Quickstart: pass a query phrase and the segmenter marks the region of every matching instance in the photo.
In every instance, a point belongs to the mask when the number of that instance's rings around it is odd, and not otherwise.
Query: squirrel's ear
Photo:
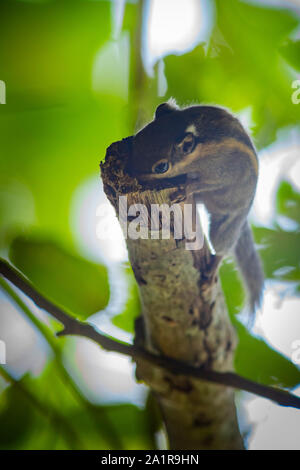
[[[157,119],[167,114],[173,113],[179,109],[175,103],[173,102],[165,102],[167,103],[163,103],[158,106],[155,112],[155,119]]]

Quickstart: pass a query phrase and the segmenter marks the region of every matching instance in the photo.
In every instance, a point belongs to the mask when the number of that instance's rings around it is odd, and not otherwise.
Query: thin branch
[[[32,299],[37,306],[50,313],[54,317],[62,324],[68,323],[70,316],[39,293],[31,283],[18,271],[12,267],[9,263],[2,259],[0,259],[0,272],[5,278],[11,282],[23,292],[30,298]]]
[[[70,316],[54,304],[41,295],[26,278],[8,263],[4,260],[0,259],[0,274],[10,281],[35,302],[37,305],[45,310],[64,325],[64,329],[56,335],[58,336],[73,335],[84,336],[94,341],[107,351],[112,351],[127,355],[136,360],[144,360],[154,365],[165,369],[176,375],[183,375],[196,379],[234,388],[243,390],[274,401],[280,405],[292,407],[300,409],[300,398],[293,394],[284,390],[264,385],[258,383],[231,372],[218,372],[195,367],[174,359],[155,355],[139,347],[120,342],[105,335],[96,330],[91,324],[81,322]]]
[[[32,324],[36,327],[39,332],[47,342],[53,353],[57,372],[65,386],[69,388],[74,397],[78,403],[86,408],[91,418],[101,434],[103,426],[104,426],[111,439],[110,444],[118,448],[122,445],[121,444],[119,437],[114,428],[104,409],[93,405],[88,401],[77,387],[64,365],[62,359],[62,353],[61,349],[57,343],[57,339],[53,336],[53,332],[40,321],[23,301],[19,297],[16,293],[4,279],[0,278],[0,285],[2,288],[11,299],[23,312]]]

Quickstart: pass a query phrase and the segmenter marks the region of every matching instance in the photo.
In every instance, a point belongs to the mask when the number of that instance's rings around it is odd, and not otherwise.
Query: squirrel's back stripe
[[[198,143],[194,150],[188,157],[189,161],[191,162],[200,158],[208,157],[217,153],[231,151],[229,152],[237,151],[244,154],[246,159],[248,157],[252,165],[254,171],[257,176],[258,172],[258,162],[256,154],[252,146],[251,147],[245,143],[241,141],[231,137],[222,139],[221,141],[213,141],[205,143]],[[187,164],[186,158],[185,159],[176,163],[176,169],[178,170],[182,167],[183,171]]]

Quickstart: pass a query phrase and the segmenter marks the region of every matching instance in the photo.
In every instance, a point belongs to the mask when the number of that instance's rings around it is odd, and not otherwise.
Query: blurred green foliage
[[[139,296],[138,287],[133,274],[131,267],[126,266],[124,274],[127,280],[128,285],[127,294],[127,300],[123,310],[120,314],[115,315],[113,319],[113,324],[117,326],[130,333],[134,333],[135,319],[140,315],[141,311],[141,304]]]
[[[251,107],[254,124],[252,136],[258,149],[262,148],[275,140],[278,129],[284,126],[299,124],[300,109],[291,102],[291,74],[280,53],[282,44],[299,24],[299,19],[289,11],[249,4],[235,0],[217,0],[216,5],[216,21],[209,44],[201,44],[189,53],[178,56],[168,56],[165,61],[165,68],[168,85],[168,94],[177,98],[180,103],[207,102],[225,106],[236,112]]]
[[[10,248],[10,258],[14,265],[28,277],[39,291],[83,320],[107,306],[109,298],[109,288],[107,271],[105,267],[87,260],[76,255],[69,253],[56,244],[48,240],[37,239],[31,238],[19,237],[15,238]]]
[[[241,311],[245,299],[241,282],[232,262],[228,260],[221,267],[220,272],[223,289],[231,319],[236,328],[239,340],[235,355],[235,368],[237,372],[261,383],[282,385],[286,387],[292,387],[300,383],[300,371],[298,367],[269,346],[263,339],[254,336],[237,320],[236,315]],[[274,228],[253,227],[256,242],[259,247],[264,267],[266,278],[286,282],[295,293],[300,290],[299,262],[300,258],[300,235],[299,226],[300,204],[300,195],[284,180],[280,185],[277,192],[277,212],[274,222]],[[295,230],[287,231],[280,227],[277,219],[282,215],[295,223]],[[258,366],[263,360],[263,368]]]
[[[85,259],[76,246],[70,222],[71,204],[76,190],[87,178],[98,174],[98,165],[110,143],[132,134],[136,127],[152,116],[156,105],[172,96],[181,104],[208,102],[228,107],[236,113],[250,108],[253,125],[251,133],[258,150],[277,140],[279,130],[300,125],[300,107],[291,103],[292,83],[300,69],[299,40],[294,39],[293,34],[299,26],[299,16],[286,8],[276,8],[234,0],[211,0],[215,14],[213,29],[206,43],[198,44],[188,52],[168,55],[163,59],[167,91],[164,97],[158,96],[158,63],[152,77],[147,76],[142,65],[140,50],[148,20],[142,21],[141,2],[126,2],[121,31],[115,34],[115,4],[109,1],[69,0],[30,1],[2,0],[0,4],[0,79],[5,81],[7,89],[6,105],[0,105],[0,249],[44,294],[77,316],[85,318],[106,307],[110,294],[107,269],[98,262]],[[63,382],[51,354],[43,371],[38,377],[27,375],[17,381],[1,372],[9,386],[0,394],[0,449],[97,448],[151,449],[156,447],[155,433],[160,428],[151,396],[143,408],[128,403],[95,405],[84,396],[68,374]],[[237,372],[254,380],[291,387],[300,382],[299,369],[260,338],[253,336],[236,317],[243,307],[244,293],[232,261],[228,260],[221,268],[221,279],[230,315],[239,335],[235,364]],[[299,239],[300,194],[285,180],[279,186],[277,194],[277,212],[272,227],[254,227],[255,239],[259,245],[267,279],[289,283],[296,295],[300,288]],[[139,292],[129,267],[124,273],[127,283],[126,301],[123,309],[112,320],[114,325],[133,333],[134,321],[140,310]],[[289,219],[293,228],[286,231],[281,218]],[[62,370],[65,366],[59,354],[56,358]],[[63,350],[65,341],[56,340]],[[53,324],[48,331],[53,334]]]
[[[50,363],[40,376],[36,378],[25,376],[2,392],[0,410],[0,449],[124,449],[155,449],[155,440],[154,436],[159,427],[153,400],[148,400],[144,409],[131,404],[96,405],[74,396],[69,389],[59,378],[55,366]]]
[[[36,227],[49,234],[72,243],[69,220],[70,204],[75,189],[88,177],[97,173],[99,162],[104,155],[106,147],[112,142],[128,134],[126,122],[126,103],[119,98],[92,92],[92,74],[96,53],[104,46],[111,36],[111,4],[106,1],[95,2],[75,0],[71,2],[64,0],[36,3],[7,0],[1,2],[0,60],[1,79],[7,83],[7,105],[0,107],[0,192],[3,186],[7,199],[1,198],[0,214],[8,214],[8,220],[1,220],[6,232],[1,234],[4,247],[15,230]],[[14,201],[15,207],[5,211],[5,204],[10,204],[11,200],[7,195],[16,191],[15,186],[29,188],[34,200],[35,218],[27,223],[21,218],[22,227],[15,218],[10,225],[9,213],[17,208],[19,201]]]

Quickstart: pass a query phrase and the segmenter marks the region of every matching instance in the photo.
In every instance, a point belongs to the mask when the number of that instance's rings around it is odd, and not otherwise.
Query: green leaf
[[[70,444],[79,449],[155,449],[155,437],[159,424],[159,418],[156,404],[152,400],[148,401],[143,409],[128,403],[121,404],[97,405],[87,402],[76,400],[65,383],[58,379],[55,362],[50,361],[39,377],[24,376],[16,385],[9,386],[0,396],[0,449],[70,449]],[[32,394],[33,401],[27,398],[19,387]],[[74,440],[70,434],[71,430],[73,434]]]
[[[231,259],[225,259],[222,263],[219,271],[222,288],[230,317],[232,322],[234,321],[235,315],[241,312],[245,299],[245,297],[243,285],[238,273],[238,271]]]
[[[236,322],[235,326],[237,330],[239,342],[235,354],[235,359],[234,363],[236,372],[241,375],[263,384],[276,385],[283,387],[294,387],[300,383],[300,369],[290,361],[271,347],[263,340],[252,335],[240,322]]]
[[[281,46],[279,50],[280,52],[289,64],[297,70],[300,71],[300,40],[293,41],[291,40],[287,40],[285,44]]]
[[[0,411],[0,449],[15,449],[19,448],[30,433],[33,426],[34,416],[32,405],[20,391],[17,385],[11,385],[1,394]]]
[[[25,274],[41,293],[53,300],[56,303],[66,308],[80,318],[84,319],[96,312],[106,307],[109,299],[109,289],[108,276],[106,268],[99,264],[93,263],[75,254],[69,252],[54,242],[44,239],[31,236],[27,237],[22,236],[15,239],[12,244],[10,251],[10,258],[17,268]]]
[[[63,413],[59,416],[63,419],[65,410],[61,405],[60,400],[61,396],[57,391],[57,376],[53,369],[52,380],[47,380],[47,383],[43,383],[44,379],[44,374],[38,378],[33,379],[30,375],[26,375],[17,382],[8,387],[0,396],[0,449],[69,449],[70,439],[70,434],[66,440],[66,435],[61,428],[62,423],[57,421],[57,415],[53,414],[53,410],[59,409]],[[54,402],[54,409],[50,403],[48,395],[52,390],[56,390],[56,396]]]
[[[272,385],[280,385],[284,387],[292,387],[297,385],[300,381],[300,370],[292,362],[276,351],[262,339],[251,334],[240,322],[236,317],[236,314],[240,313],[242,309],[245,297],[243,287],[236,268],[230,260],[226,260],[222,265],[220,269],[220,276],[223,290],[229,314],[238,336],[238,345],[235,352],[234,366],[237,373],[250,379],[262,383]],[[271,262],[277,267],[278,248],[271,243],[268,248],[272,250],[270,254],[267,247],[260,252],[263,256],[265,268],[269,274]],[[288,248],[284,245],[279,245],[284,251]],[[291,253],[294,253],[295,246],[292,246]]]
[[[287,217],[295,221],[300,225],[300,193],[295,190],[292,185],[285,181],[281,182],[281,183],[277,192],[277,197],[276,204],[278,213]]]
[[[155,449],[155,437],[156,427],[152,424],[153,417],[149,416],[149,408],[141,409],[134,405],[125,403],[124,404],[91,406],[91,409],[94,414],[95,420],[94,422],[90,420],[86,410],[82,409],[78,409],[68,415],[68,418],[76,430],[80,431],[87,449],[105,449],[132,450]],[[110,421],[110,425],[114,430],[117,439],[113,442],[106,427],[106,420]],[[95,424],[97,420],[100,431]],[[102,419],[105,415],[105,421]],[[108,441],[105,437],[109,437]]]
[[[139,294],[138,287],[133,274],[131,267],[127,267],[125,270],[125,274],[128,286],[127,291],[128,294],[125,306],[123,311],[112,319],[112,323],[116,326],[130,333],[134,333],[135,319],[140,315],[141,311],[141,306]]]
[[[276,206],[277,212],[273,228],[253,227],[256,241],[262,248],[260,252],[263,260],[266,277],[282,281],[291,281],[298,291],[300,288],[300,232],[299,228],[300,220],[300,194],[287,182],[283,181],[278,188],[276,199]],[[285,231],[281,226],[283,225],[289,227]],[[281,220],[282,216],[287,219]]]
[[[276,229],[272,229],[260,227],[255,227],[254,230],[256,241],[264,248],[260,251],[264,264],[264,268],[266,277],[282,281],[283,280],[289,280],[291,273],[294,273],[293,277],[295,280],[295,274],[299,271],[300,237],[300,232],[285,231],[277,226]]]
[[[154,441],[153,426],[149,419],[147,409],[139,409],[137,406],[129,404],[121,404],[119,405],[109,405],[105,407],[107,415],[112,422],[117,426],[119,434],[123,444],[123,449],[131,450],[148,449],[154,449]]]
[[[84,397],[78,401],[78,396],[74,394],[69,386],[68,380],[60,381],[57,371],[55,361],[50,361],[40,376],[36,377],[27,378],[27,385],[33,390],[38,390],[38,397],[43,403],[46,410],[56,409],[60,412],[66,423],[70,424],[80,441],[80,448],[91,449],[118,448],[114,441],[119,441],[117,427],[113,425],[108,417],[104,407],[89,403]],[[41,449],[54,448],[68,448],[69,440],[65,441],[65,435],[63,435],[64,439],[59,440],[57,435],[56,424],[50,421],[50,426],[47,426],[47,433],[39,444]],[[33,428],[29,439],[33,442],[34,449],[37,443],[33,440],[37,438]],[[51,440],[51,436],[54,442],[51,447],[46,447],[45,439]]]

